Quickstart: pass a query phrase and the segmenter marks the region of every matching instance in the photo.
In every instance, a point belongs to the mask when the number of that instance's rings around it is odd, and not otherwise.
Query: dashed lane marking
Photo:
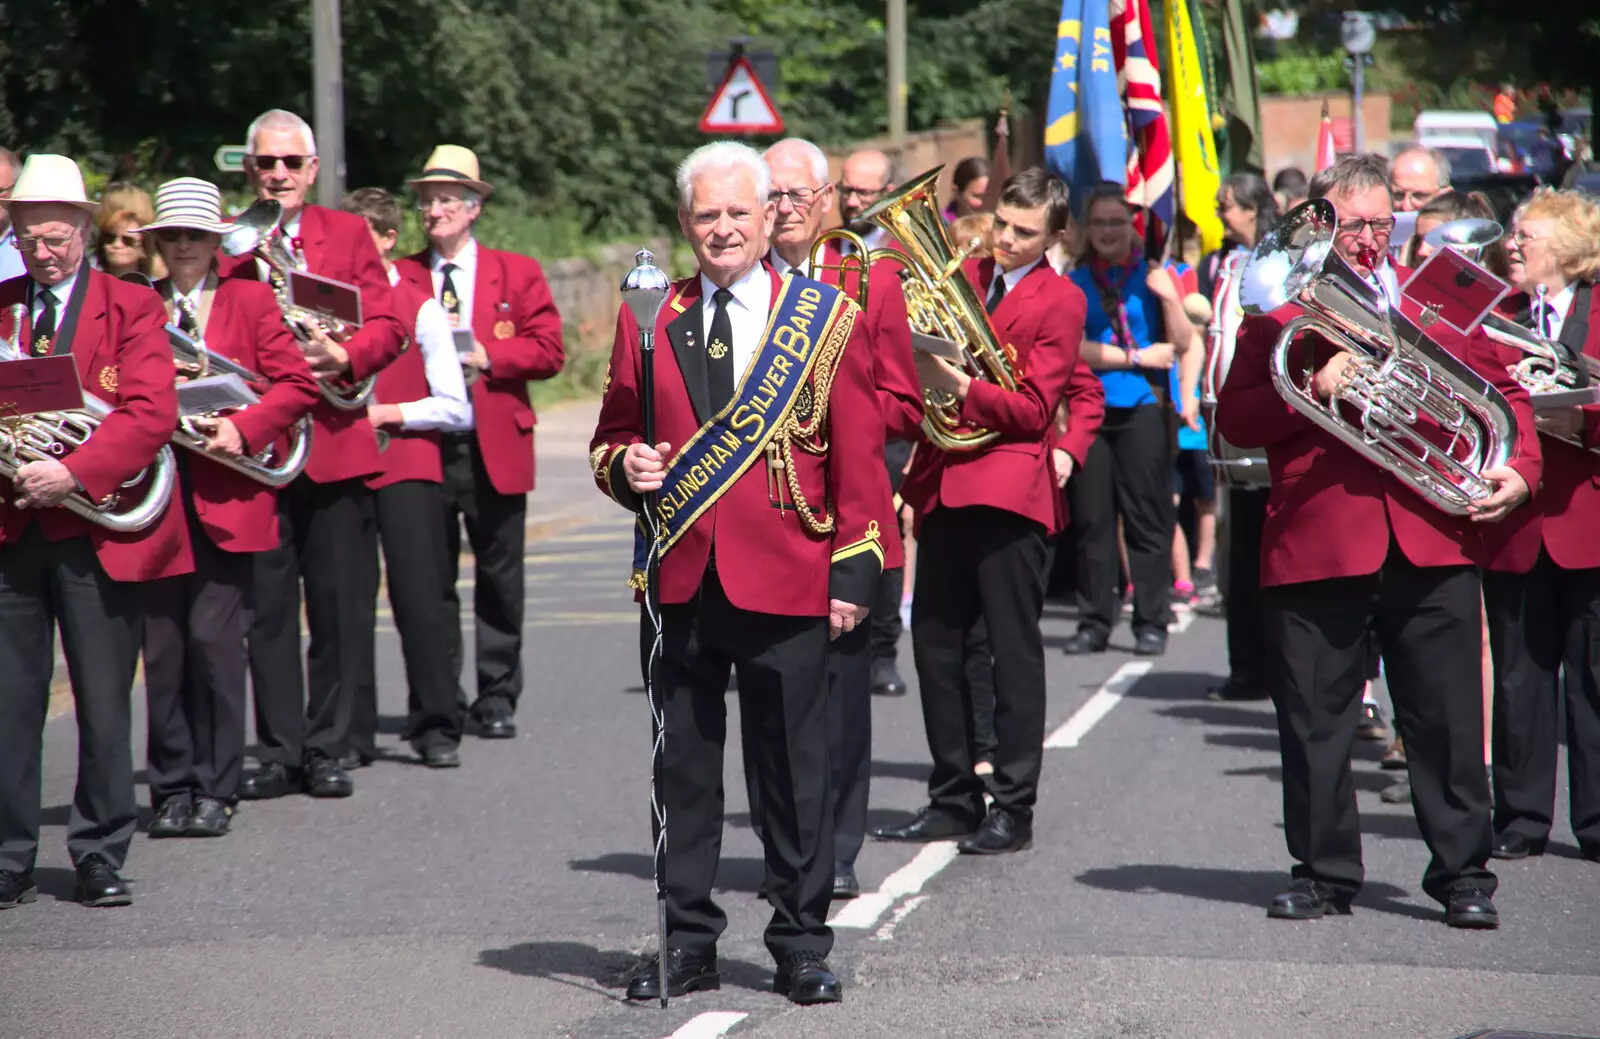
[[[1173,626],[1173,630],[1177,633],[1182,633],[1188,630],[1194,621],[1195,613],[1191,610],[1184,610],[1175,612],[1175,618]]]
[[[667,1039],[717,1039],[749,1015],[743,1012],[716,1011],[699,1014],[672,1033]]]
[[[829,922],[832,927],[864,930],[876,927],[879,918],[902,898],[919,894],[926,882],[952,862],[957,854],[956,841],[939,841],[925,845],[910,863],[888,876],[877,891],[866,893],[842,905]]]
[[[1045,742],[1045,748],[1077,748],[1086,734],[1118,704],[1126,692],[1144,675],[1152,669],[1153,661],[1139,661],[1124,664],[1059,728]]]

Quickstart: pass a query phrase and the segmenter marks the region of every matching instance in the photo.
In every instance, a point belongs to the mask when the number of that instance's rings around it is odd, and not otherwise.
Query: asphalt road
[[[242,807],[232,836],[216,841],[135,841],[127,871],[139,898],[130,910],[87,910],[73,903],[64,834],[75,764],[71,713],[52,720],[45,740],[46,819],[38,904],[0,914],[0,1039],[63,1037],[594,1037],[646,1039],[980,1036],[1332,1039],[1336,1037],[1455,1037],[1494,1027],[1600,1036],[1600,867],[1580,859],[1563,822],[1547,856],[1501,866],[1500,932],[1452,932],[1419,889],[1426,853],[1407,808],[1381,805],[1377,745],[1365,747],[1358,780],[1369,882],[1352,916],[1299,925],[1267,920],[1263,906],[1285,881],[1275,729],[1269,706],[1208,704],[1203,694],[1224,672],[1221,623],[1196,617],[1149,672],[1116,681],[1127,693],[1071,746],[1048,751],[1032,851],[990,860],[869,842],[858,867],[864,888],[881,894],[844,907],[833,962],[848,984],[843,1006],[799,1010],[770,992],[771,966],[761,945],[760,851],[748,827],[737,746],[726,760],[729,824],[719,885],[731,922],[722,944],[725,988],[658,1008],[626,1005],[621,981],[654,942],[647,820],[648,722],[635,661],[636,613],[625,592],[628,529],[624,516],[588,486],[583,448],[593,408],[577,404],[545,417],[540,427],[540,487],[531,500],[525,694],[516,741],[467,743],[460,771],[433,773],[415,766],[395,735],[405,696],[398,648],[388,616],[380,618],[379,651],[388,756],[356,775],[356,796],[336,803],[297,798]],[[928,761],[914,695],[875,703],[873,822],[901,818],[921,804]],[[1125,628],[1109,653],[1086,660],[1050,658],[1050,729],[1066,724],[1132,658]],[[1045,637],[1055,645],[1072,630],[1064,610],[1049,609]]]

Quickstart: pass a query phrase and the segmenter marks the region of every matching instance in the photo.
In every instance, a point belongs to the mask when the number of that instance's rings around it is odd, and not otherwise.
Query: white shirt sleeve
[[[462,432],[472,428],[472,415],[460,362],[456,353],[448,316],[436,299],[428,298],[420,307],[415,320],[415,343],[421,349],[431,395],[420,400],[398,403],[402,417],[402,428],[409,430],[438,430],[442,432]]]

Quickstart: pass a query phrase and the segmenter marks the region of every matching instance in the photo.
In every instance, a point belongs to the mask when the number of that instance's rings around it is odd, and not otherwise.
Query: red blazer
[[[177,427],[174,359],[164,328],[167,319],[159,297],[151,290],[112,278],[83,264],[77,276],[89,279],[71,347],[84,392],[116,406],[86,443],[61,459],[92,499],[102,501],[150,465]],[[58,506],[45,510],[17,509],[11,482],[0,484],[0,543],[16,541],[35,519],[49,541],[88,536],[107,575],[117,581],[144,581],[193,572],[193,561],[183,509],[169,506],[155,523],[141,532],[112,533]],[[12,306],[26,302],[27,275],[0,282],[0,338],[12,336]],[[32,324],[24,311],[22,341],[27,343]]]
[[[315,378],[294,338],[285,325],[274,295],[266,285],[228,278],[219,282],[203,337],[208,348],[265,377],[270,383],[258,404],[229,415],[251,453],[278,439],[321,399]],[[233,552],[258,552],[279,546],[279,533],[275,491],[220,463],[190,451],[187,458],[188,490],[201,526],[219,548]]]
[[[1242,324],[1228,378],[1218,394],[1216,417],[1220,434],[1238,448],[1266,448],[1272,483],[1262,539],[1262,586],[1270,586],[1376,573],[1386,558],[1391,534],[1408,560],[1419,567],[1479,564],[1484,554],[1482,525],[1441,511],[1292,408],[1280,396],[1270,380],[1270,357],[1282,326],[1302,311],[1292,304],[1264,316],[1249,318]],[[1466,338],[1438,323],[1429,329],[1430,338],[1503,391],[1515,410],[1519,430],[1511,464],[1533,490],[1539,486],[1541,461],[1528,394],[1506,374],[1503,354],[1480,332]],[[1320,367],[1335,351],[1326,341],[1315,344],[1312,366]],[[1400,310],[1415,323],[1420,309],[1403,299]],[[1397,271],[1402,284],[1409,272]]]
[[[1600,405],[1584,406],[1586,449],[1548,435],[1539,437],[1544,459],[1543,483],[1534,496],[1531,508],[1522,509],[1486,533],[1487,568],[1519,574],[1528,571],[1537,560],[1541,546],[1550,556],[1551,560],[1564,569],[1586,569],[1600,567],[1600,539],[1595,536],[1596,521],[1600,518],[1600,453],[1588,449],[1600,446]],[[1600,291],[1591,291],[1583,354],[1600,360]],[[1523,359],[1521,353],[1505,350],[1507,365]],[[1578,315],[1568,312],[1568,322]]]
[[[1001,438],[985,449],[967,452],[944,452],[921,445],[899,493],[922,516],[943,504],[952,507],[986,505],[1004,509],[1037,521],[1053,534],[1064,526],[1063,504],[1055,484],[1051,448],[1056,444],[1055,412],[1077,367],[1087,303],[1079,289],[1042,261],[1008,292],[991,317],[1001,340],[1015,348],[1021,383],[1013,393],[985,380],[973,380],[961,412],[963,421],[1001,431]],[[968,262],[965,272],[985,298],[996,269],[993,259]]]
[[[472,329],[489,356],[490,368],[470,389],[476,437],[491,482],[500,494],[525,494],[535,487],[534,432],[536,416],[529,398],[527,382],[551,378],[564,367],[563,324],[538,261],[528,257],[478,245],[473,297]],[[402,277],[431,297],[434,293],[428,249],[396,263]]]
[[[1067,425],[1052,446],[1067,452],[1075,462],[1074,471],[1080,470],[1086,462],[1088,452],[1103,422],[1105,407],[1104,385],[1088,364],[1080,359],[1072,371],[1065,390]]]
[[[729,600],[741,609],[770,614],[819,617],[827,615],[831,598],[865,606],[872,603],[884,555],[884,540],[895,538],[896,527],[883,528],[883,517],[892,515],[884,454],[884,430],[872,378],[872,351],[865,324],[858,319],[834,376],[828,398],[828,452],[820,456],[794,450],[795,471],[805,498],[815,509],[828,508],[837,526],[832,535],[810,535],[797,519],[787,490],[774,502],[764,459],[757,459],[685,533],[661,564],[661,602],[673,604],[691,601],[700,587],[714,546],[718,577]],[[699,275],[677,283],[657,319],[654,372],[657,440],[681,446],[708,420],[709,385],[704,356]],[[635,512],[641,501],[628,487],[621,462],[627,446],[641,441],[638,334],[632,313],[624,306],[619,313],[608,383],[591,449],[591,463],[600,489]],[[774,301],[782,280],[768,268]]]
[[[396,404],[420,400],[431,395],[423,353],[415,338],[416,315],[429,297],[414,285],[402,279],[393,289],[394,310],[406,324],[414,344],[379,375],[375,390],[375,400],[384,404]],[[367,479],[367,485],[375,490],[405,481],[442,482],[442,466],[438,433],[434,430],[404,430],[390,429],[388,445],[380,453],[381,472]]]
[[[391,287],[364,218],[353,214],[308,204],[301,213],[300,235],[308,269],[313,273],[358,286],[362,295],[363,327],[344,345],[350,356],[350,379],[357,382],[382,370],[400,355],[407,333],[391,308]],[[322,399],[312,409],[314,440],[306,474],[313,482],[324,483],[363,478],[381,471],[375,436],[363,411],[341,411]],[[220,270],[225,277],[260,281],[259,266],[252,255],[222,259]]]

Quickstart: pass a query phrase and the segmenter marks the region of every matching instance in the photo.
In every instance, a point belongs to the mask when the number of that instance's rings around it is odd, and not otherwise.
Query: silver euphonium
[[[1291,406],[1375,464],[1387,470],[1440,510],[1459,515],[1494,491],[1482,474],[1510,461],[1518,428],[1510,403],[1498,389],[1432,340],[1332,250],[1338,215],[1327,199],[1314,199],[1295,207],[1258,243],[1241,275],[1241,303],[1246,314],[1264,315],[1292,301],[1306,310],[1281,329],[1271,360],[1273,385]],[[1315,370],[1291,372],[1290,355],[1299,338],[1312,332],[1353,355],[1345,384],[1325,403],[1314,390]]]
[[[235,457],[207,450],[208,438],[196,426],[195,419],[218,417],[214,412],[196,415],[180,415],[179,424],[172,437],[172,443],[235,470],[264,485],[275,488],[285,486],[302,472],[309,458],[312,434],[309,416],[303,416],[287,431],[288,445],[282,452],[274,442],[255,454]],[[178,375],[190,379],[199,379],[211,374],[233,374],[252,386],[261,386],[269,382],[263,376],[207,348],[203,340],[194,338],[174,324],[168,323],[166,328]],[[188,301],[180,298],[179,306],[187,309]]]
[[[1233,446],[1221,436],[1214,418],[1218,395],[1230,371],[1243,316],[1240,304],[1240,275],[1249,255],[1237,249],[1223,261],[1217,273],[1212,312],[1207,324],[1208,346],[1201,382],[1201,404],[1207,415],[1208,457],[1218,478],[1227,486],[1248,489],[1261,489],[1269,486],[1272,480],[1264,451],[1241,449]]]
[[[272,198],[257,201],[236,217],[229,229],[222,237],[221,249],[229,256],[251,254],[267,265],[269,282],[288,328],[302,347],[311,341],[313,329],[319,329],[337,342],[347,339],[356,331],[343,322],[293,305],[289,300],[288,271],[299,266],[284,243],[284,236],[270,234],[281,219],[282,205]],[[377,378],[375,374],[355,384],[318,379],[319,390],[329,403],[340,410],[355,411],[364,409],[370,400]]]

